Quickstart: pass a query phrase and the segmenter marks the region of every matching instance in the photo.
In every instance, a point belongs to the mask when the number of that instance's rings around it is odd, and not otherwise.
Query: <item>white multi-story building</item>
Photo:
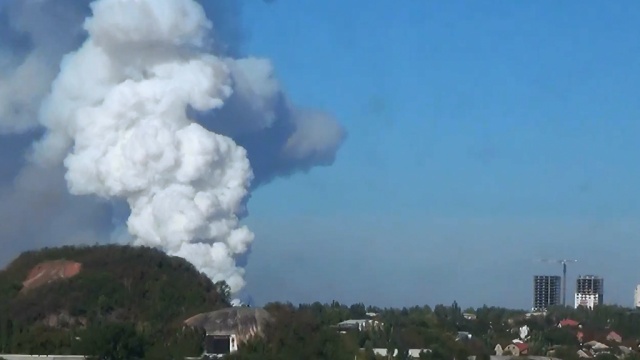
[[[584,294],[576,293],[575,296],[575,308],[582,306],[587,308],[592,309],[599,304],[599,299],[597,294]]]
[[[636,308],[640,308],[640,285],[637,285],[635,290],[634,297],[634,305]]]
[[[575,304],[575,308],[582,306],[592,309],[596,306],[603,303],[604,280],[600,277],[592,275],[586,275],[582,276],[579,276],[576,283]]]

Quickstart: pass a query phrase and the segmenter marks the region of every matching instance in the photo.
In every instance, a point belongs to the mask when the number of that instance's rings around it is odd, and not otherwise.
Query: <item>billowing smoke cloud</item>
[[[0,56],[0,132],[11,133],[45,130],[31,149],[30,159],[0,200],[15,206],[29,203],[22,195],[25,183],[54,183],[64,175],[69,192],[81,203],[57,202],[71,213],[82,211],[88,223],[111,216],[103,210],[112,202],[126,201],[130,210],[125,226],[134,244],[158,247],[171,254],[185,257],[215,281],[226,280],[234,293],[244,286],[243,271],[235,261],[249,250],[255,235],[239,222],[250,190],[277,177],[332,163],[345,136],[344,131],[333,118],[321,112],[294,108],[281,89],[269,60],[241,56],[239,15],[240,9],[237,0],[206,3],[204,8],[194,0],[99,0],[92,2],[72,0],[27,1],[19,0],[0,7],[0,15],[5,18]],[[8,241],[17,242],[25,231],[11,231]],[[48,206],[40,206],[41,214],[61,212]],[[103,239],[104,234],[86,235],[88,241]],[[77,230],[69,229],[67,242]]]

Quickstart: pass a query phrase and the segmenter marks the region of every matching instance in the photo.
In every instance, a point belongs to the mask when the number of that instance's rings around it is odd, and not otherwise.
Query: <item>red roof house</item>
[[[524,343],[515,343],[514,345],[518,348],[520,355],[526,355],[528,351],[528,344]]]
[[[571,319],[564,319],[559,322],[558,327],[575,327],[579,326],[579,322]]]
[[[622,337],[617,333],[613,331],[612,331],[607,335],[606,339],[609,341],[614,341],[620,343],[622,342]]]

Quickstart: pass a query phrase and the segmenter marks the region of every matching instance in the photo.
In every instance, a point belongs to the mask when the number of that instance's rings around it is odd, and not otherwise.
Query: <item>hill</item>
[[[23,253],[0,273],[0,353],[56,354],[85,353],[115,341],[125,341],[128,348],[138,357],[157,358],[172,358],[168,354],[174,352],[185,352],[189,355],[199,355],[201,342],[198,334],[182,330],[184,320],[196,314],[215,310],[229,306],[228,289],[224,283],[214,284],[184,259],[169,256],[158,250],[141,247],[109,245],[105,246],[51,248]]]

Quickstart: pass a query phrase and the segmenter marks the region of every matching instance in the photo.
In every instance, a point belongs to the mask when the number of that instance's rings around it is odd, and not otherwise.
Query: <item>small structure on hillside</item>
[[[184,322],[187,326],[200,328],[204,330],[206,334],[204,343],[205,351],[204,356],[211,357],[221,357],[230,353],[237,351],[239,346],[255,336],[265,336],[265,327],[273,320],[270,314],[265,310],[260,308],[236,307],[232,307],[211,312],[198,314],[188,319]]]

